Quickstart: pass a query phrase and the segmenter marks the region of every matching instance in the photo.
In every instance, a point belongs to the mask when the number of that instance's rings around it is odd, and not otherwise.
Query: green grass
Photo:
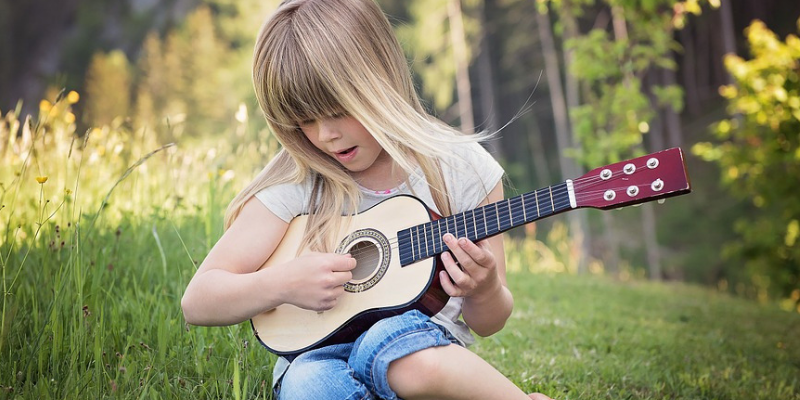
[[[773,305],[762,305],[697,287],[676,283],[618,282],[603,277],[514,273],[508,278],[516,299],[515,312],[504,330],[495,336],[481,340],[475,350],[527,390],[544,392],[557,399],[800,399],[800,315],[784,311]]]
[[[225,204],[275,151],[274,141],[261,132],[241,138],[191,146],[180,144],[143,158],[162,145],[146,133],[118,127],[95,131],[77,140],[63,102],[43,118],[22,129],[11,113],[0,119],[0,310],[0,398],[126,398],[268,398],[273,357],[255,341],[248,323],[222,328],[189,327],[184,322],[179,303],[186,284],[220,233]],[[800,399],[800,315],[688,285],[613,281],[599,275],[575,276],[565,232],[560,228],[551,231],[545,243],[532,239],[508,242],[509,280],[516,299],[515,312],[504,331],[481,341],[473,348],[526,390],[543,392],[560,399]],[[531,265],[548,273],[530,274]],[[35,178],[47,176],[45,184]]]

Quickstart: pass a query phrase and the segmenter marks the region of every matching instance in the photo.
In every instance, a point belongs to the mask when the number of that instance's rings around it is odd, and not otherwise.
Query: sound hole
[[[352,246],[348,252],[356,259],[357,263],[356,268],[352,270],[353,276],[352,282],[361,282],[371,277],[374,273],[376,269],[380,264],[380,252],[377,245],[369,241],[361,241]]]
[[[349,282],[345,283],[344,287],[347,292],[356,293],[366,291],[373,287],[383,278],[390,264],[391,250],[388,239],[379,231],[367,228],[356,231],[347,236],[337,249],[337,253],[349,253],[357,260],[357,267],[352,271],[353,279]]]

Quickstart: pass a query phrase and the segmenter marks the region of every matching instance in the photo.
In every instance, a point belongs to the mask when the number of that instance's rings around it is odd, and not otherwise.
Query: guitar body
[[[396,233],[409,226],[426,223],[437,217],[419,200],[413,196],[400,195],[386,200],[365,211],[346,220],[337,236],[339,243],[336,253],[350,253],[357,260],[357,266],[353,271],[353,280],[344,286],[346,291],[338,300],[335,308],[324,312],[317,312],[286,304],[253,317],[251,321],[256,336],[260,342],[272,352],[279,355],[290,356],[324,345],[354,341],[359,335],[378,320],[416,308],[431,316],[442,310],[449,298],[438,283],[439,256],[401,267],[397,246],[391,244],[397,242]],[[282,241],[262,269],[289,261],[309,250],[303,249],[298,253],[308,217],[304,215],[293,218]]]

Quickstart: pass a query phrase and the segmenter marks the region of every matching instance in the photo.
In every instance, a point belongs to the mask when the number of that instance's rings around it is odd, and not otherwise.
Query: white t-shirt
[[[498,162],[478,143],[465,143],[451,145],[453,156],[440,161],[448,192],[452,199],[453,214],[475,209],[486,198],[488,194],[500,181],[504,172]],[[308,213],[308,206],[313,184],[311,178],[301,183],[286,183],[265,188],[255,195],[269,210],[284,221],[289,222],[296,216]],[[396,188],[384,191],[378,191],[362,188],[362,200],[359,206],[359,212],[366,210],[388,198],[400,194],[412,194],[421,200],[432,210],[438,214],[442,214],[436,206],[423,173],[420,168],[407,181]],[[442,310],[431,319],[444,327],[466,346],[473,344],[474,339],[465,323],[460,318],[463,298],[451,298]],[[275,368],[275,376],[279,377],[288,365],[281,357]]]

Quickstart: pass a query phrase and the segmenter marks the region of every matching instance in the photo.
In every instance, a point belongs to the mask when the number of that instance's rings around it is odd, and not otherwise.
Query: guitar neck
[[[572,190],[572,180],[566,182],[536,190],[495,203],[412,227],[398,232],[398,239],[400,262],[403,266],[431,257],[436,256],[448,250],[442,239],[443,235],[450,233],[456,237],[465,237],[474,242],[496,235],[525,224],[575,208],[574,192]]]

